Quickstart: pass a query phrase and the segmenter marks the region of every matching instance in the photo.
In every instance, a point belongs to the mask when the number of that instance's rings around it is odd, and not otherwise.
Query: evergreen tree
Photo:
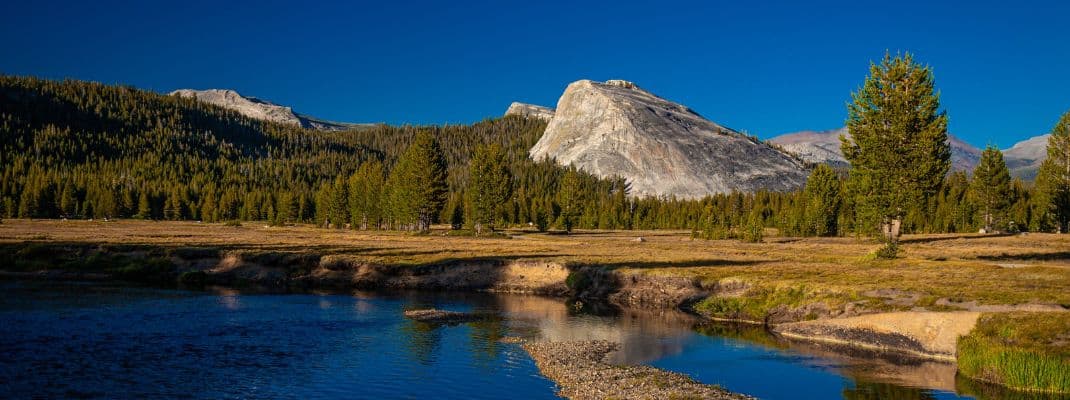
[[[350,178],[349,183],[349,205],[352,227],[359,229],[379,228],[383,215],[382,209],[384,176],[382,163],[376,160],[372,160],[362,164]]]
[[[402,226],[411,226],[420,231],[427,231],[437,215],[441,212],[448,195],[446,164],[439,143],[431,132],[421,131],[415,137],[412,143],[400,158],[388,181],[391,192],[389,197],[394,216]]]
[[[347,177],[343,175],[339,175],[331,186],[327,207],[329,214],[328,218],[332,227],[337,228],[344,228],[346,224],[350,222],[349,208],[349,199]]]
[[[986,232],[991,232],[1003,223],[1011,200],[1012,191],[1010,175],[1001,151],[993,145],[989,145],[984,150],[978,165],[975,169],[970,184],[970,192],[972,200],[980,208],[983,227]]]
[[[820,164],[812,172],[807,182],[804,190],[806,201],[806,216],[807,226],[811,233],[820,236],[836,235],[838,231],[838,221],[841,202],[841,182],[835,171],[826,164]]]
[[[151,219],[153,215],[152,209],[148,193],[144,190],[139,194],[138,207],[136,217],[142,219]]]
[[[566,232],[570,233],[582,213],[582,203],[580,181],[580,177],[578,172],[574,167],[570,167],[561,180],[560,187],[558,191],[558,203],[560,208],[559,221],[559,226]]]
[[[1041,165],[1036,181],[1035,212],[1038,219],[1037,226],[1041,228],[1053,227],[1063,233],[1070,232],[1070,112],[1066,112],[1060,119],[1050,134],[1047,149],[1047,158]]]
[[[469,182],[466,194],[466,210],[465,217],[478,235],[482,233],[484,227],[492,225],[495,221],[502,208],[511,195],[512,179],[504,154],[499,146],[495,144],[487,146],[479,146],[476,150],[469,168]]]
[[[871,64],[870,74],[860,90],[852,95],[853,101],[848,107],[847,127],[851,137],[841,136],[842,148],[845,157],[851,164],[849,182],[855,195],[859,222],[870,232],[876,231],[892,243],[898,242],[901,224],[909,209],[926,205],[928,197],[937,191],[950,167],[950,150],[947,134],[947,115],[939,110],[939,96],[934,89],[934,81],[931,68],[917,65],[909,53],[894,58],[887,54],[881,64]]]

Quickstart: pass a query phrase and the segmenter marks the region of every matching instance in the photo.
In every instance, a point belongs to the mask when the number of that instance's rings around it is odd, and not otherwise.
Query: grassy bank
[[[1070,393],[1070,313],[997,313],[983,315],[974,331],[969,335],[960,339],[958,347],[958,364],[960,372],[974,379],[994,383],[1021,390],[1062,393]]]
[[[0,225],[0,251],[8,261],[1,269],[94,268],[108,264],[72,260],[59,266],[46,258],[55,246],[80,246],[92,249],[140,250],[166,258],[177,252],[247,252],[282,257],[304,254],[332,256],[384,265],[421,266],[483,260],[536,260],[597,267],[635,274],[684,278],[722,299],[710,299],[703,308],[714,314],[736,314],[758,318],[781,305],[796,307],[819,303],[832,307],[853,303],[872,311],[910,309],[916,307],[939,310],[1027,304],[1070,305],[1070,235],[1031,234],[1027,236],[913,235],[903,238],[901,256],[893,260],[873,260],[866,256],[881,245],[857,238],[806,238],[768,237],[765,243],[691,240],[688,232],[658,231],[582,231],[567,235],[515,230],[506,232],[513,238],[452,237],[443,229],[426,236],[395,232],[336,230],[304,226],[271,227],[256,222],[233,226],[192,222],[9,220]],[[46,255],[44,264],[33,260],[36,256]]]

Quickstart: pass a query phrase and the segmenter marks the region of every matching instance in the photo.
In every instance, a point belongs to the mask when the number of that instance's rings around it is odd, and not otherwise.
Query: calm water
[[[871,356],[850,356],[833,350],[781,343],[759,330],[718,326],[695,328],[698,321],[685,314],[618,311],[602,316],[572,312],[561,301],[531,296],[351,293],[339,294],[241,294],[232,290],[184,291],[90,284],[55,284],[0,281],[0,398],[57,397],[100,398],[489,398],[535,399],[554,398],[555,385],[539,375],[533,362],[518,345],[499,343],[501,336],[512,335],[555,340],[599,338],[622,342],[625,350],[614,356],[621,363],[645,363],[688,374],[699,380],[768,399],[955,399],[954,390],[977,392],[955,380],[953,367],[937,363],[907,364],[878,360]],[[506,320],[436,328],[403,319],[402,310],[425,307],[502,312]]]

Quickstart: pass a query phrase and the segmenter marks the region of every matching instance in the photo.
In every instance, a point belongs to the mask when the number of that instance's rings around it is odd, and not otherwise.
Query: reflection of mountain
[[[572,315],[568,307],[559,300],[532,296],[499,296],[498,300],[500,309],[507,314],[517,330],[529,329],[537,333],[538,339],[550,341],[603,340],[621,343],[621,350],[611,356],[612,362],[625,363],[642,363],[652,361],[668,355],[681,353],[684,345],[693,332],[692,328],[698,322],[698,318],[682,312],[672,310],[654,311],[625,309],[613,316]]]

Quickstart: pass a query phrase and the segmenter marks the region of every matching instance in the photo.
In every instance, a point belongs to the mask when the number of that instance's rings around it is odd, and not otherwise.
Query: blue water
[[[243,294],[230,290],[186,291],[93,284],[51,284],[0,281],[0,398],[273,398],[316,399],[343,398],[488,398],[532,399],[555,398],[555,385],[540,375],[531,359],[519,346],[498,342],[506,334],[549,340],[606,339],[623,343],[624,350],[613,356],[620,363],[644,363],[689,374],[697,380],[768,399],[956,399],[954,369],[930,365],[903,365],[777,342],[760,331],[696,329],[697,319],[682,313],[623,310],[600,316],[575,312],[558,300],[530,296],[399,293]],[[433,327],[403,319],[403,310],[428,307],[502,312],[504,321]]]

